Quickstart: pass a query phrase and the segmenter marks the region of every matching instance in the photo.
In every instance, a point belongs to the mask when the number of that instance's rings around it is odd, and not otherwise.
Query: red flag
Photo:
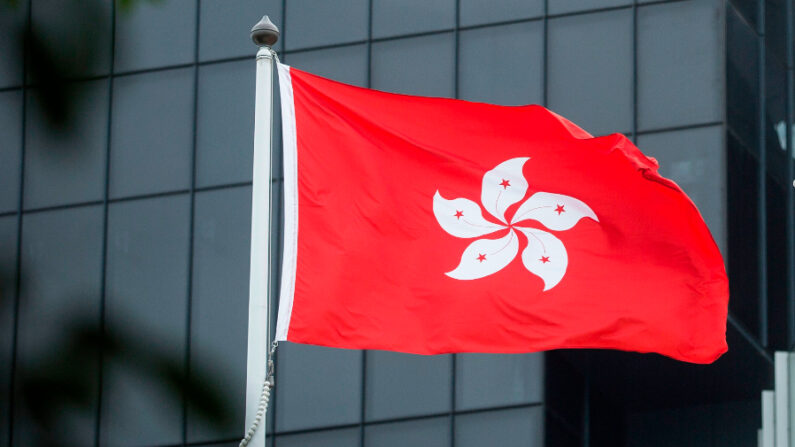
[[[675,183],[658,175],[656,161],[645,156],[621,134],[594,138],[567,120],[539,106],[506,107],[455,100],[390,94],[342,84],[282,65],[279,69],[282,103],[285,173],[285,245],[277,340],[355,349],[379,349],[424,354],[463,352],[519,353],[559,348],[606,348],[657,353],[693,363],[710,363],[727,350],[725,339],[728,285],[722,258],[696,207]]]

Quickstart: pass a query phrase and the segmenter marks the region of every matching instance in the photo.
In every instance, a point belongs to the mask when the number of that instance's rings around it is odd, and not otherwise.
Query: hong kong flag
[[[710,363],[725,352],[728,285],[722,258],[695,205],[674,182],[658,175],[656,161],[645,156],[621,134],[595,138],[567,120],[540,106],[505,107],[457,100],[389,94],[342,84],[279,64],[284,143],[285,241],[277,340],[355,349],[378,349],[424,354],[463,352],[519,353],[561,348],[604,348],[657,353],[693,363]]]

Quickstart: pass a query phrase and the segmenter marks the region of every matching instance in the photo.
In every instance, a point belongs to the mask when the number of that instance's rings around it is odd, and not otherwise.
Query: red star
[[[463,216],[463,212],[459,210],[456,210],[455,217],[459,219]]]
[[[486,255],[484,254],[479,254],[479,256],[477,258],[478,261],[482,263],[485,259],[486,261]]]
[[[550,258],[546,256],[542,256],[539,260],[540,261],[545,264],[545,263],[550,262],[549,259]]]
[[[502,183],[501,181],[500,186],[503,186],[505,190],[508,186],[510,186],[510,182],[508,180],[504,179],[502,179]]]
[[[557,214],[559,215],[564,212],[565,212],[564,207],[563,205],[557,205],[556,209],[553,211],[555,212],[559,213]]]

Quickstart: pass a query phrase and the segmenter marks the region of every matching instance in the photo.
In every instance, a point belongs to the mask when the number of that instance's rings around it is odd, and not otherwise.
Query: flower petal
[[[458,267],[445,275],[452,278],[462,280],[469,280],[481,278],[492,274],[502,269],[514,259],[518,252],[518,237],[512,229],[505,237],[498,239],[480,239],[473,242],[465,249]]]
[[[444,199],[437,191],[433,199],[433,211],[436,218],[441,227],[447,232],[455,237],[466,238],[479,237],[507,227],[495,224],[484,219],[479,205],[471,200],[461,198],[450,200]]]
[[[529,197],[519,208],[514,215],[511,223],[515,224],[523,220],[533,219],[540,222],[549,229],[557,231],[567,230],[573,227],[581,218],[588,217],[598,222],[598,218],[591,208],[582,201],[566,195],[538,192]]]
[[[508,160],[500,164],[490,171],[485,174],[482,183],[482,192],[481,201],[485,209],[496,218],[503,222],[507,222],[504,216],[506,209],[523,198],[527,190],[528,184],[522,173],[522,167],[529,157],[522,157]]]
[[[528,245],[522,253],[522,260],[525,267],[532,273],[540,277],[545,285],[544,292],[556,286],[563,277],[566,271],[568,262],[568,258],[566,250],[562,242],[553,235],[544,231],[535,229],[514,227],[518,230],[525,234],[528,240]]]

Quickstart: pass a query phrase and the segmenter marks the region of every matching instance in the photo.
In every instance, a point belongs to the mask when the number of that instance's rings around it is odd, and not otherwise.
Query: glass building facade
[[[661,164],[660,172],[680,184],[699,208],[725,258],[731,281],[729,352],[711,366],[684,364],[656,355],[584,350],[512,355],[459,354],[427,357],[385,352],[341,350],[283,343],[277,352],[277,383],[268,413],[269,446],[739,446],[756,445],[761,390],[773,387],[773,352],[795,345],[793,118],[795,107],[793,0],[84,0],[0,0],[0,388],[0,447],[46,445],[47,435],[71,446],[235,446],[244,429],[255,51],[247,32],[265,12],[283,31],[276,48],[283,62],[343,82],[387,91],[506,104],[541,103],[597,136],[621,131]],[[196,377],[219,394],[225,417],[208,418],[190,385]],[[126,342],[117,350],[85,342],[84,333]],[[273,203],[282,203],[279,158],[274,165]],[[57,394],[80,382],[79,396]],[[73,343],[106,349],[75,351]],[[53,410],[43,415],[37,396]]]

